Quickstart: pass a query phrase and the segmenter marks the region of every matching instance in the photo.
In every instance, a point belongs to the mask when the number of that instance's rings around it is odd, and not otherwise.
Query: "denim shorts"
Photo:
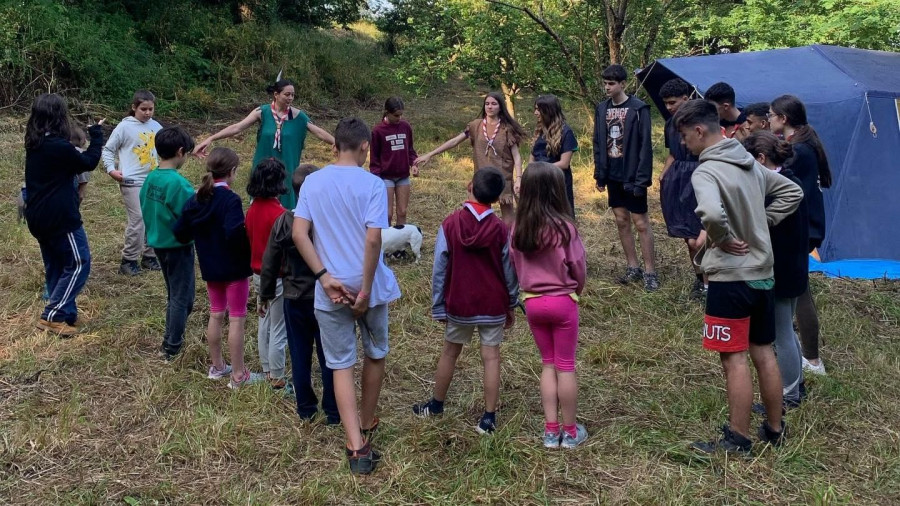
[[[392,188],[396,186],[407,186],[411,185],[411,181],[409,177],[402,178],[383,178],[384,183],[387,188]]]
[[[357,362],[356,329],[358,325],[365,356],[375,360],[385,358],[389,350],[388,337],[388,304],[372,307],[358,320],[354,319],[352,311],[349,306],[344,306],[337,310],[329,311],[315,309],[315,314],[320,330],[322,346],[327,366],[333,370],[347,369],[354,366]]]

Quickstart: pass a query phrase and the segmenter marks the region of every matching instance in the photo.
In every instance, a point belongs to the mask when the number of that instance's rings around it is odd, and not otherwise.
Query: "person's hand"
[[[598,191],[602,193],[603,192],[605,191],[605,185],[603,184],[597,183],[596,187]]]
[[[647,195],[647,189],[639,186],[634,186],[633,191],[634,196],[637,197],[643,197]]]
[[[514,325],[515,321],[515,317],[514,308],[507,309],[506,320],[504,325],[504,329],[508,329],[512,327]]]
[[[206,151],[211,144],[210,138],[208,138],[196,146],[193,151],[193,155],[194,155],[201,159],[205,158],[207,155]]]
[[[270,302],[269,300],[264,300],[258,299],[257,304],[257,313],[259,317],[264,318],[266,317],[269,308]]]
[[[749,252],[749,247],[747,243],[743,241],[736,239],[730,239],[718,245],[723,251],[729,254],[736,256],[746,256]]]
[[[96,124],[91,126],[102,126],[105,122],[105,118],[100,118],[102,119],[98,120]]]
[[[411,168],[411,175],[414,177],[418,177],[419,175],[419,166],[414,164]]]
[[[416,166],[423,166],[428,164],[430,160],[430,156],[426,155],[421,155],[423,156],[419,156],[414,162],[413,165]]]
[[[513,189],[514,193],[518,196],[520,192],[521,186],[521,177],[515,180],[513,185]]]
[[[326,294],[333,303],[338,304],[351,304],[353,301],[353,297],[340,281],[333,277],[328,272],[320,278],[320,281]]]
[[[368,294],[364,294],[362,291],[355,296],[351,305],[351,309],[353,313],[354,319],[359,319],[367,312],[369,299]]]
[[[118,170],[113,170],[108,173],[114,180],[120,183],[122,182],[124,178],[122,172]]]

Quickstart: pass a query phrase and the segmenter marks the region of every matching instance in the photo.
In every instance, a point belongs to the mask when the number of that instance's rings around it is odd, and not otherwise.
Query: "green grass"
[[[829,377],[810,379],[810,400],[788,417],[793,437],[779,450],[758,448],[753,461],[700,457],[686,449],[692,439],[712,436],[727,414],[718,358],[700,348],[701,307],[687,299],[691,273],[683,243],[665,237],[656,193],[650,197],[663,289],[653,295],[611,281],[625,267],[611,214],[592,186],[588,116],[573,104],[566,108],[582,146],[574,161],[580,227],[588,251],[589,279],[582,306],[579,355],[580,417],[592,434],[585,446],[574,451],[545,451],[538,442],[543,419],[538,390],[539,358],[526,324],[520,319],[503,344],[500,429],[492,438],[480,438],[473,429],[482,408],[478,349],[464,350],[443,417],[425,420],[412,418],[409,405],[430,395],[435,364],[442,345],[442,328],[428,317],[433,236],[441,219],[463,199],[471,168],[466,145],[433,161],[414,182],[410,219],[426,231],[425,249],[421,263],[391,263],[404,295],[391,309],[391,350],[379,411],[382,424],[375,444],[385,452],[384,466],[372,477],[354,478],[347,473],[341,429],[298,421],[293,405],[261,386],[234,392],[205,378],[207,359],[203,337],[209,304],[200,282],[183,354],[170,365],[154,358],[164,324],[165,293],[161,277],[150,273],[131,280],[116,275],[125,217],[116,186],[100,172],[92,180],[83,210],[94,261],[90,280],[78,303],[89,323],[84,335],[63,341],[32,327],[41,307],[42,268],[36,242],[15,219],[13,199],[23,177],[22,117],[0,118],[0,317],[4,323],[0,336],[0,503],[55,504],[469,504],[473,503],[680,504],[891,504],[900,494],[900,283],[814,279]],[[407,112],[421,153],[460,131],[481,105],[476,92],[450,86],[431,97],[408,99]],[[235,148],[244,160],[235,189],[242,195],[256,136],[252,133],[219,144]],[[362,111],[309,111],[315,121],[330,129],[341,114],[360,114],[369,122],[377,121],[378,107]],[[328,163],[331,150],[310,138],[305,157],[317,164]],[[250,363],[257,367],[255,317],[249,317],[245,346]],[[191,160],[183,172],[197,184],[203,167]],[[189,125],[200,139],[221,125]],[[662,160],[661,124],[657,121],[655,151]],[[530,101],[519,102],[519,116],[530,119]]]

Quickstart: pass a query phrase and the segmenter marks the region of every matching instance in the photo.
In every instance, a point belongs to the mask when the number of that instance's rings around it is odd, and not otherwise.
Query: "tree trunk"
[[[511,85],[501,81],[501,90],[504,96],[506,108],[510,115],[515,119],[515,112],[514,97],[517,91],[517,88],[515,84]]]
[[[609,50],[610,64],[621,64],[623,60],[623,40],[626,27],[626,16],[629,0],[604,0],[607,25],[607,41]]]

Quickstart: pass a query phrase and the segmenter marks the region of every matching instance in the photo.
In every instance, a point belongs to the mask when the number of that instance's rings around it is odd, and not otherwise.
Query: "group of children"
[[[170,360],[182,349],[187,318],[194,307],[195,250],[211,304],[207,333],[210,379],[228,378],[231,389],[264,380],[276,389],[294,389],[299,417],[312,420],[319,404],[311,382],[312,349],[316,350],[324,384],[322,406],[328,424],[343,423],[351,472],[372,473],[382,457],[369,443],[379,424],[376,412],[388,351],[388,304],[400,297],[399,285],[381,254],[381,229],[406,222],[410,180],[441,148],[419,158],[400,98],[388,99],[382,121],[372,131],[358,118],[341,119],[333,135],[337,161],[322,169],[302,164],[293,171],[292,189],[285,188],[286,168],[277,158],[264,158],[253,168],[246,191],[253,200],[245,216],[240,196],[231,189],[241,160],[234,151],[217,146],[206,156],[206,173],[197,192],[178,170],[195,150],[193,139],[181,127],[156,128],[152,94],[136,93],[131,115],[114,131],[103,155],[109,174],[119,182],[129,215],[121,271],[132,275],[142,267],[161,271],[167,288],[166,325],[160,354]],[[758,371],[766,421],[759,431],[761,440],[777,444],[783,439],[782,405],[795,406],[803,396],[800,348],[791,323],[794,311],[808,291],[806,255],[823,237],[824,221],[815,221],[822,200],[807,189],[811,169],[816,192],[830,177],[824,153],[796,97],[779,97],[762,115],[762,108],[737,109],[724,84],[710,90],[711,100],[690,100],[691,86],[677,80],[665,84],[660,95],[673,117],[665,127],[668,155],[661,178],[663,211],[670,235],[685,239],[698,276],[691,292],[701,297],[708,289],[704,347],[720,352],[727,380],[731,419],[720,440],[694,445],[702,450],[748,451],[752,386],[746,360],[748,351]],[[431,398],[411,408],[422,417],[441,415],[460,352],[478,330],[484,367],[484,412],[475,429],[482,434],[495,431],[500,382],[500,345],[521,301],[543,363],[539,389],[545,416],[543,443],[548,448],[579,446],[589,434],[577,421],[576,353],[579,321],[578,302],[586,281],[586,254],[576,226],[570,162],[578,146],[556,96],[540,96],[535,104],[536,128],[530,160],[525,171],[478,166],[468,187],[468,199],[444,220],[437,234],[432,279],[432,318],[447,325]],[[91,143],[82,154],[73,146],[64,99],[47,93],[35,100],[26,135],[29,228],[40,243],[51,298],[37,326],[63,335],[75,334],[79,323],[74,301],[91,267],[73,177],[96,167],[103,138],[99,125],[90,127]],[[620,283],[642,281],[646,290],[659,289],[647,208],[647,188],[652,184],[649,108],[625,90],[625,70],[614,64],[603,75],[609,99],[598,106],[595,117],[594,152],[596,188],[608,193],[628,265]],[[487,96],[480,119],[442,147],[470,138],[475,151],[505,160],[499,149],[518,146],[522,128],[506,113],[498,97]],[[251,372],[244,362],[243,339],[251,281],[258,293],[258,347],[263,374]],[[358,407],[354,377],[358,327],[365,354]],[[490,207],[512,192],[517,209],[498,218]],[[290,190],[297,197],[295,209],[285,209],[279,198]],[[224,358],[221,341],[227,312],[229,363]],[[638,262],[632,225],[638,229],[644,268]],[[286,381],[285,346],[290,351],[293,379]],[[506,140],[493,144],[502,129]],[[133,224],[132,207],[141,220]]]

